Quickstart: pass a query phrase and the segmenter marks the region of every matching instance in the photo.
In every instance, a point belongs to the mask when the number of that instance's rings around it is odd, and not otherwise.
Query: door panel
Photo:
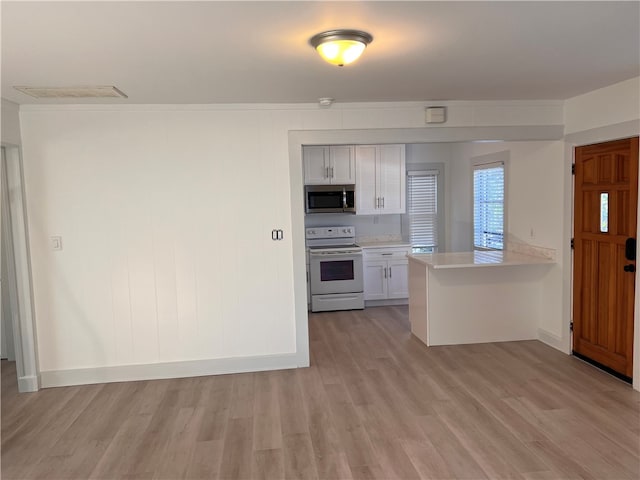
[[[638,168],[638,139],[634,138],[576,148],[574,234],[575,239],[574,266],[574,320],[573,351],[630,378],[632,373],[634,295],[635,289],[635,273],[623,269],[628,265],[635,266],[635,260],[626,260],[625,255],[625,243],[627,239],[636,235],[637,220]]]
[[[327,167],[329,166],[328,147],[322,146],[303,146],[304,177],[306,185],[330,184],[330,179],[327,174]]]
[[[377,151],[376,146],[356,146],[355,154],[356,158],[356,174],[357,180],[356,185],[356,214],[372,214],[379,213],[377,209],[378,186],[376,184],[376,179],[378,175],[377,168]]]
[[[393,261],[388,262],[389,275],[388,284],[388,298],[408,298],[409,294],[408,279],[408,262],[405,258],[401,260]]]
[[[364,300],[378,300],[387,298],[387,285],[383,270],[386,268],[386,261],[368,261],[364,260]]]
[[[353,146],[330,146],[330,164],[332,169],[331,183],[336,184],[355,184],[355,150]]]
[[[392,214],[405,213],[406,208],[405,204],[406,198],[405,187],[406,183],[405,174],[405,145],[382,145],[380,148],[380,189],[379,194],[383,199],[383,213],[388,214]]]

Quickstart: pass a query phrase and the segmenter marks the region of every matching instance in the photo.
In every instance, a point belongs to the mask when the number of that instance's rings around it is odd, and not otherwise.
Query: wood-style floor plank
[[[311,367],[306,369],[46,389],[32,394],[17,394],[15,363],[1,362],[2,479],[249,479],[481,479],[508,478],[524,480],[576,479],[640,479],[640,394],[613,377],[536,341],[495,343],[428,348],[410,334],[406,306],[370,308],[363,311],[310,313],[309,331]]]

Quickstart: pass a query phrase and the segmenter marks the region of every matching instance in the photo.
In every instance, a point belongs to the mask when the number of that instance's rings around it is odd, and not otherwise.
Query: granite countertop
[[[475,268],[484,267],[493,267],[519,265],[538,265],[553,264],[556,262],[548,258],[505,251],[476,251],[474,252],[454,252],[430,254],[412,254],[408,255],[409,259],[416,262],[421,263],[431,268],[436,269]]]

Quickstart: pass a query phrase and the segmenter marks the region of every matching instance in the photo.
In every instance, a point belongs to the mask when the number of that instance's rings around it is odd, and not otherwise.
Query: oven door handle
[[[314,252],[310,251],[310,256],[318,257],[331,256],[362,256],[362,252],[360,251],[346,251],[324,252]]]

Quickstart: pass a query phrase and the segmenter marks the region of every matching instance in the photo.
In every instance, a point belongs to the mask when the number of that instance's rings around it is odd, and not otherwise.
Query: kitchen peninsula
[[[412,333],[428,346],[535,339],[542,309],[542,282],[554,260],[548,258],[505,251],[462,252],[409,255],[409,314]]]

